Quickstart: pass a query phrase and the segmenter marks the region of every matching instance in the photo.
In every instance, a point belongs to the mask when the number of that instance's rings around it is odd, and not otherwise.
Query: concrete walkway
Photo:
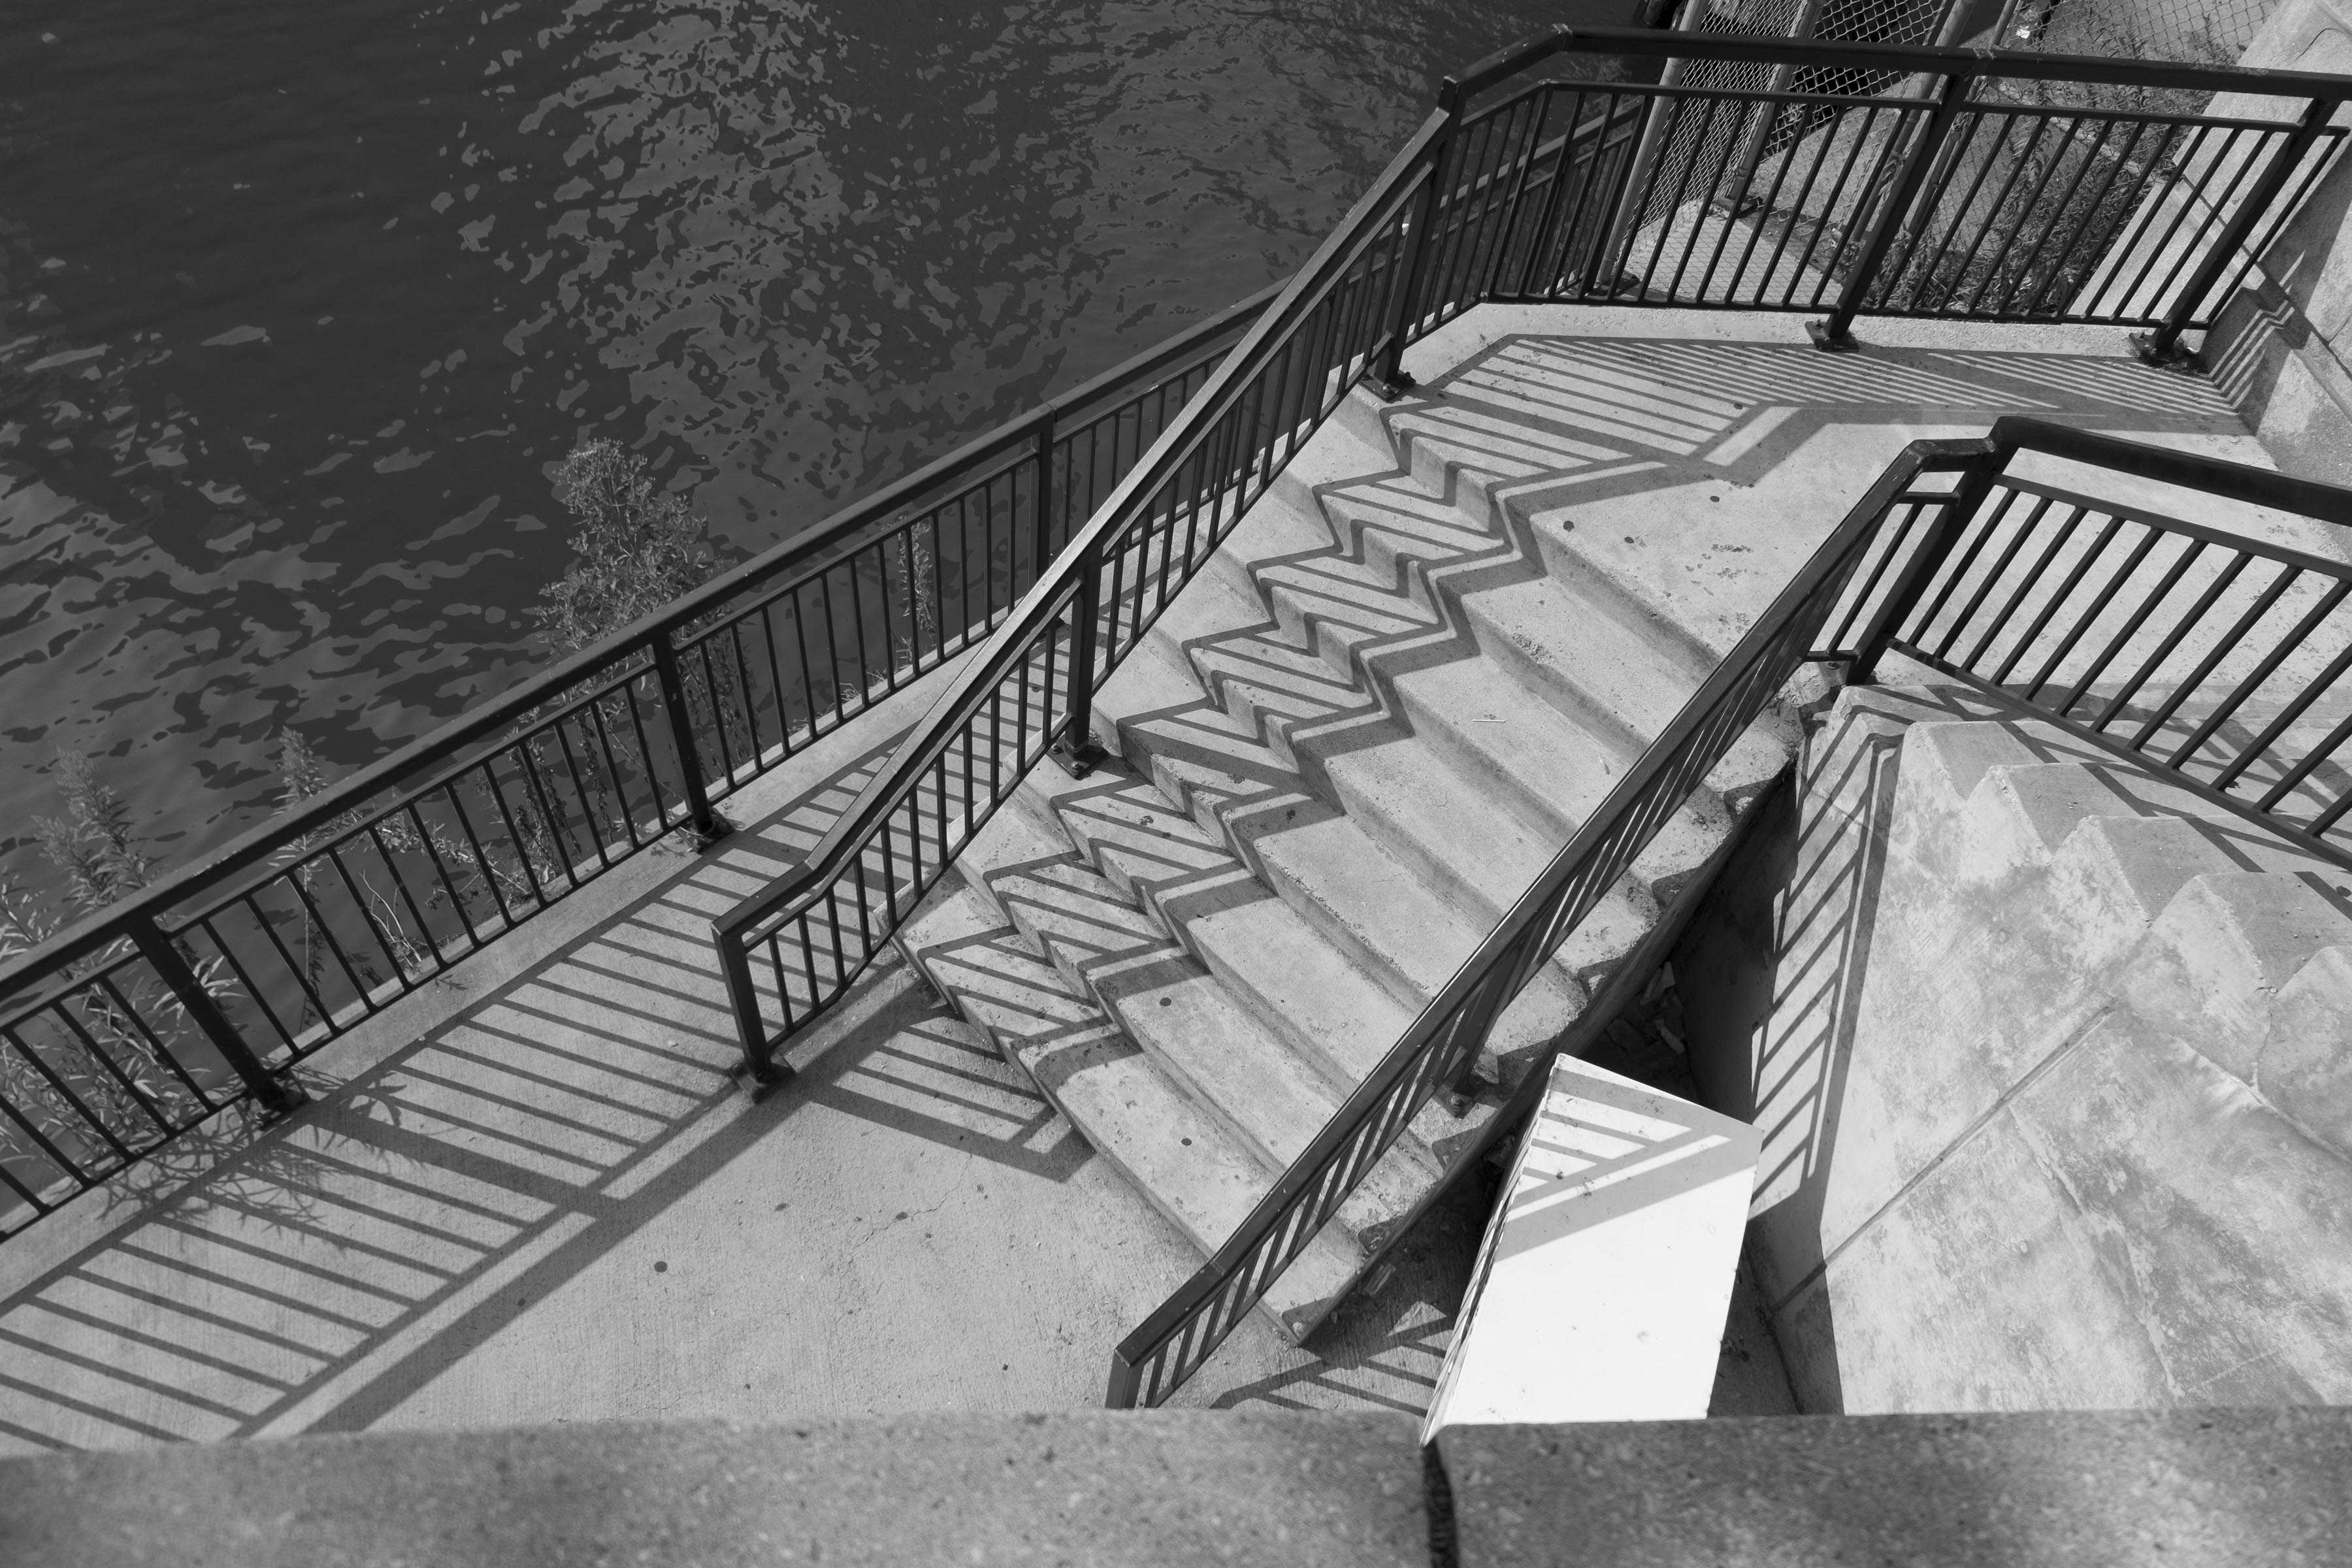
[[[705,932],[710,916],[778,870],[939,689],[934,676],[734,798],[726,809],[747,828],[699,860],[654,852],[621,868],[313,1060],[318,1103],[258,1138],[227,1128],[0,1247],[0,1453],[376,1427],[478,1426],[651,1416],[777,1420],[919,1411],[1075,1409],[1098,1401],[1111,1346],[1197,1266],[1198,1255],[901,963],[883,967],[790,1053],[803,1076],[757,1107],[723,1078],[735,1051]],[[2261,452],[2207,383],[2139,368],[2116,332],[1864,324],[1864,354],[1831,359],[1806,347],[1799,318],[1582,310],[1482,309],[1408,356],[1423,383],[1517,333],[1534,375],[1487,361],[1480,402],[1511,400],[1608,453],[1533,503],[1716,647],[1727,646],[1902,444],[1919,436],[1978,434],[2000,412],[2028,411],[2257,462]],[[1423,1410],[1485,1217],[1486,1193],[1465,1191],[1427,1219],[1393,1263],[1298,1350],[1253,1316],[1184,1393],[1183,1403]],[[1717,1413],[1768,1413],[1775,1392],[1727,1377]],[[1732,1373],[1755,1362],[1736,1321]]]
[[[918,1411],[1076,1409],[1099,1402],[1111,1345],[1190,1274],[1198,1257],[1096,1156],[1029,1084],[955,1020],[902,962],[877,968],[845,1005],[789,1052],[801,1076],[753,1106],[724,1077],[735,1050],[707,939],[709,917],[787,863],[774,849],[839,810],[879,754],[866,749],[917,717],[940,683],[936,676],[728,803],[745,829],[699,861],[657,851],[627,864],[317,1058],[306,1072],[319,1102],[257,1139],[228,1130],[175,1163],[85,1199],[0,1250],[0,1452],[347,1430],[687,1416],[754,1420]],[[1484,1216],[1472,1192],[1306,1353],[1253,1321],[1189,1402],[1422,1409]]]

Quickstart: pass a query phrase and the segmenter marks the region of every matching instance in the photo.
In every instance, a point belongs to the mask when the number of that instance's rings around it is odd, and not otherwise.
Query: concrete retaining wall
[[[370,1435],[0,1461],[0,1561],[52,1568],[224,1564],[247,1568],[531,1568],[540,1564],[1044,1564],[1401,1568],[1573,1563],[1580,1568],[1710,1568],[1766,1563],[1903,1563],[1918,1568],[2028,1568],[2160,1562],[2180,1568],[2257,1568],[2345,1562],[2352,1410],[1707,1421],[1455,1429],[1441,1439],[1442,1466],[1427,1464],[1406,1416],[1164,1412],[845,1421],[784,1426],[585,1425],[501,1433]]]
[[[2340,155],[2294,218],[2260,257],[2260,270],[2230,300],[2203,341],[2201,355],[2222,389],[2237,404],[2283,472],[2335,483],[2352,483],[2352,159]],[[2352,0],[2281,0],[2239,63],[2250,67],[2352,73]],[[2225,94],[2213,101],[2210,112],[2275,119],[2283,110],[2279,100]]]

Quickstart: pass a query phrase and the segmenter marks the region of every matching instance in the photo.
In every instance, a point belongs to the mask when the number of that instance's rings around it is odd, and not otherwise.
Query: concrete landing
[[[2004,326],[1866,318],[1855,324],[1860,352],[1828,355],[1810,346],[1801,315],[1643,309],[1485,306],[1472,310],[1408,351],[1404,364],[1431,395],[1505,405],[1610,455],[1548,487],[1513,493],[1509,503],[1544,546],[1570,547],[1652,611],[1685,627],[1717,656],[1726,651],[1904,447],[1913,439],[1979,437],[2003,414],[2020,414],[2264,468],[2274,467],[2227,398],[2204,376],[2153,370],[2134,358],[2121,329]],[[2343,558],[2344,549],[2307,530],[2298,544]],[[1500,345],[1506,357],[1469,363]]]
[[[897,1412],[1072,1410],[1098,1405],[1112,1343],[1187,1277],[1198,1255],[1093,1152],[1026,1079],[962,1026],[903,963],[886,963],[790,1054],[801,1076],[754,1107],[723,1076],[736,1054],[706,931],[710,916],[783,865],[773,846],[839,811],[888,736],[920,712],[937,676],[728,803],[744,829],[700,859],[656,851],[626,864],[307,1064],[315,1103],[258,1138],[227,1127],[0,1247],[0,1454],[322,1432],[670,1418],[767,1421]],[[1423,1226],[1387,1278],[1302,1351],[1248,1323],[1187,1403],[1422,1410],[1485,1214],[1475,1191]]]

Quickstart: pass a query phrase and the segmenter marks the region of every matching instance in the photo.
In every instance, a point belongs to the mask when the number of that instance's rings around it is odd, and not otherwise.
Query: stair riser
[[[1117,855],[1090,856],[1087,862],[1151,914],[1162,931],[1247,1005],[1254,1015],[1279,1034],[1290,1047],[1317,1066],[1328,1081],[1344,1093],[1354,1081],[1348,1064],[1328,1055],[1320,1039],[1276,1000],[1260,992],[1246,974],[1213,943],[1199,940],[1197,926],[1172,915],[1164,903],[1165,886],[1137,880]]]
[[[1296,1060],[1285,1060],[1244,1006],[1238,1014],[1202,968],[1172,947],[1137,951],[1129,960],[1093,957],[1060,940],[1026,900],[1004,899],[999,887],[990,893],[1021,937],[1051,959],[1057,976],[1090,998],[1190,1100],[1213,1116],[1222,1132],[1244,1147],[1271,1172],[1284,1169],[1311,1141],[1345,1097]],[[1431,1156],[1406,1139],[1344,1205],[1338,1217],[1349,1231],[1391,1224],[1437,1172]],[[1210,1078],[1201,1068],[1220,1062],[1238,1063],[1234,1070]],[[1048,886],[1056,879],[1038,874],[1034,879]],[[1157,1010],[1172,998],[1172,1012]]]

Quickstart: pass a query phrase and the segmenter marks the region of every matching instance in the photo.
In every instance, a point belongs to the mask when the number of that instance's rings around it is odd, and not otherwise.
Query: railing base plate
[[[2131,333],[2128,341],[2137,357],[2143,363],[2156,368],[2184,373],[2200,373],[2204,367],[2200,355],[2182,345],[2177,338],[2162,347],[2158,346],[2156,333]]]
[[[1805,323],[1807,332],[1816,349],[1829,353],[1849,353],[1856,351],[1862,346],[1850,331],[1837,330],[1832,321],[1822,320]]]
[[[1056,741],[1047,751],[1047,757],[1073,779],[1085,779],[1110,754],[1090,735],[1075,744],[1066,739]]]
[[[1420,384],[1411,374],[1400,368],[1392,378],[1367,376],[1364,382],[1383,402],[1395,403],[1418,389]]]
[[[289,1074],[276,1075],[274,1080],[278,1087],[276,1094],[267,1097],[257,1095],[256,1101],[259,1109],[257,1122],[264,1129],[277,1125],[312,1100],[312,1094]]]
[[[761,1103],[772,1092],[795,1076],[793,1069],[787,1066],[772,1062],[763,1068],[755,1068],[747,1063],[740,1063],[729,1070],[729,1077],[749,1102],[755,1104]]]
[[[697,826],[689,821],[672,830],[662,842],[676,853],[697,854],[704,852],[736,831],[738,826],[725,816],[714,811],[710,815],[710,826],[707,830]]]

